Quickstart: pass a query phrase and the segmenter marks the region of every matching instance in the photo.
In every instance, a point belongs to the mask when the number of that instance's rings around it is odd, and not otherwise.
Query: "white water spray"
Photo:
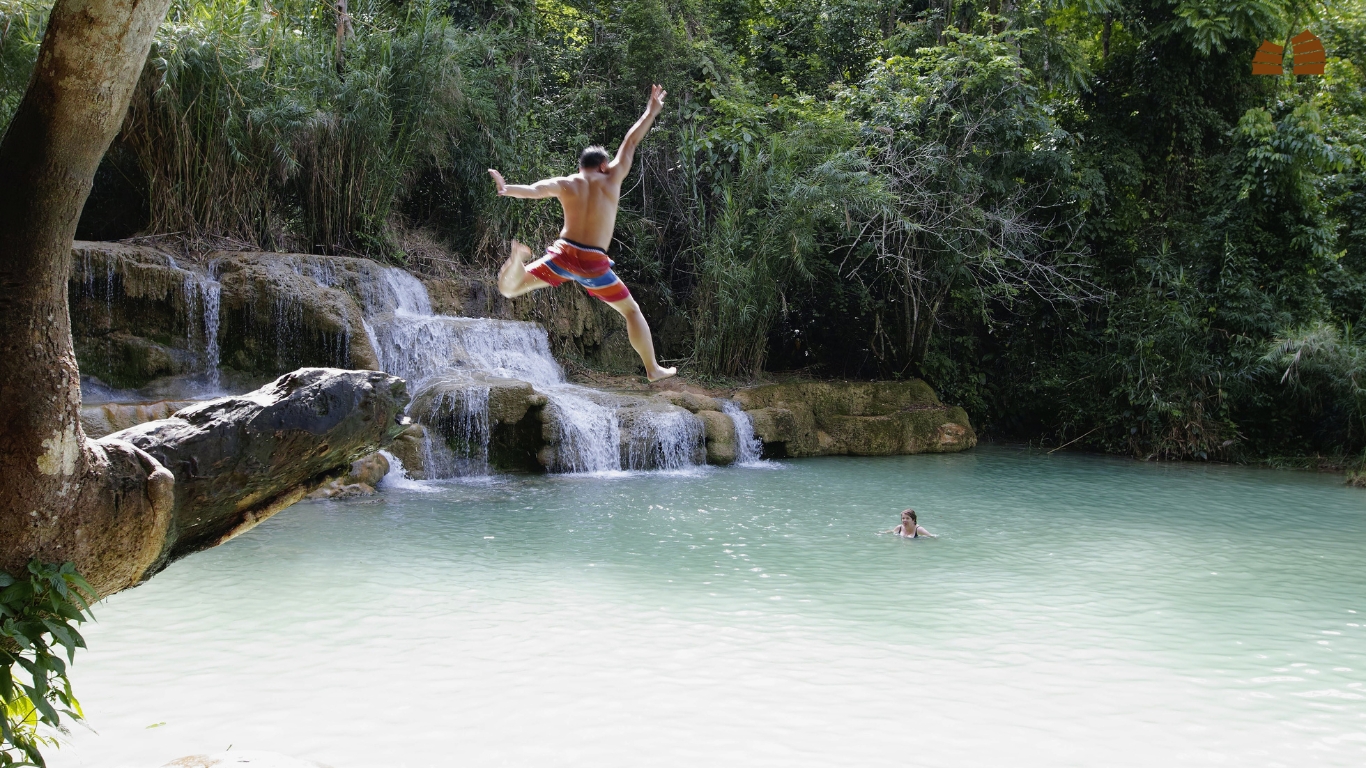
[[[743,465],[751,465],[761,462],[763,445],[761,440],[755,435],[752,418],[736,402],[729,400],[721,400],[722,410],[733,422],[736,435],[736,464]]]

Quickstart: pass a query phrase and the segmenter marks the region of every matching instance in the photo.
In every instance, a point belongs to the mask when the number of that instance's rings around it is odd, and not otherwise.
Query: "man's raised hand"
[[[652,86],[651,94],[649,102],[648,110],[653,113],[658,114],[662,109],[664,99],[667,93],[661,86],[656,84]]]
[[[498,195],[506,195],[506,184],[503,177],[499,171],[492,169],[488,169],[488,172],[492,177],[494,181]]]

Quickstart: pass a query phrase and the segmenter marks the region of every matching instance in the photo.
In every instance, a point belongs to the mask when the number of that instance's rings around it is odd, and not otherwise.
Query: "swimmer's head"
[[[914,524],[918,523],[917,519],[917,515],[913,509],[905,509],[901,514],[903,520],[908,519]]]
[[[610,161],[610,157],[604,147],[596,145],[585,148],[582,152],[579,159],[579,168],[582,170],[593,170],[602,172],[606,172],[604,166]]]

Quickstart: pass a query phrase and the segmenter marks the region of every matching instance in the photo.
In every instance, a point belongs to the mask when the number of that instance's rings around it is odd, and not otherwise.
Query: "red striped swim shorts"
[[[548,247],[545,255],[527,266],[527,271],[553,287],[572,280],[584,286],[588,293],[606,302],[616,302],[630,297],[629,290],[611,268],[614,263],[603,250],[560,238]]]

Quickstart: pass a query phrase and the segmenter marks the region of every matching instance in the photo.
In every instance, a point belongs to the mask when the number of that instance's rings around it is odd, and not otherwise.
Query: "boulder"
[[[735,462],[737,456],[735,424],[731,417],[716,410],[700,410],[695,413],[703,424],[705,432],[706,461],[711,464],[727,465]]]
[[[734,396],[751,415],[756,433],[772,453],[794,457],[828,455],[886,455],[960,451],[975,446],[976,436],[963,409],[942,404],[929,386],[919,379],[899,382],[804,382],[761,386],[738,391]]]
[[[426,427],[419,423],[414,423],[407,426],[393,441],[387,450],[399,463],[408,477],[416,479],[426,479],[425,454],[425,445],[428,439],[428,433]]]
[[[143,578],[149,577],[174,559],[225,542],[300,499],[358,459],[388,445],[408,425],[402,414],[409,398],[403,380],[380,372],[315,368],[295,371],[250,394],[207,401],[179,411],[173,418],[145,423],[107,436],[99,444],[130,444],[145,452],[174,475],[174,499],[163,550]]]
[[[376,487],[390,469],[390,463],[382,454],[377,452],[353,462],[347,474],[328,481],[306,496],[310,499],[342,499],[374,495]]]

